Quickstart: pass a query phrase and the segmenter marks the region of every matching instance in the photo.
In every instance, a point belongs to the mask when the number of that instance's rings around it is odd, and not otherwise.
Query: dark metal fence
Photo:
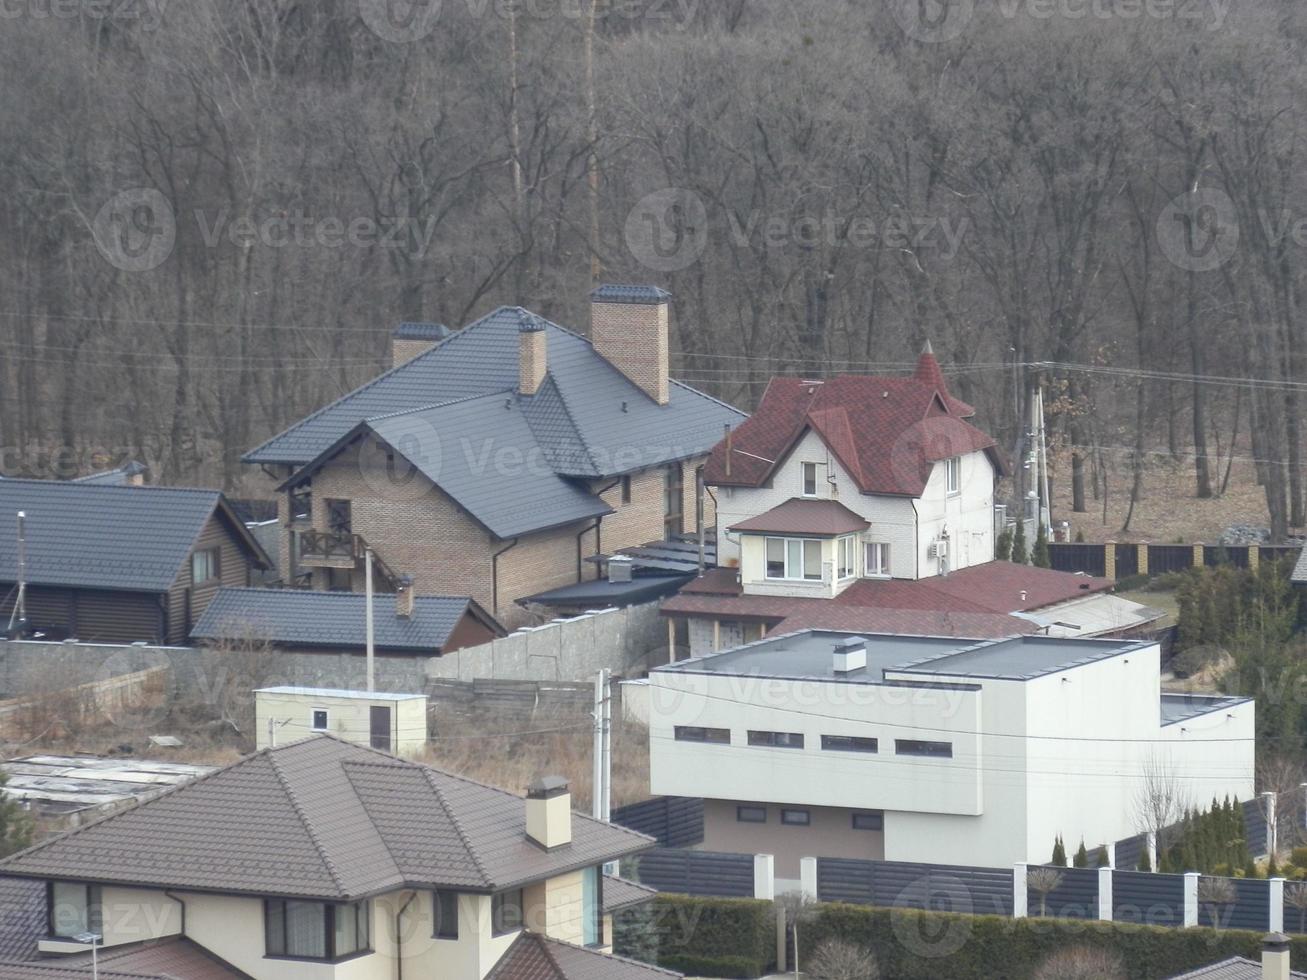
[[[1188,569],[1195,566],[1195,546],[1188,544],[1156,544],[1147,546],[1147,567],[1141,567],[1139,546],[1134,544],[1049,543],[1050,566],[1059,571],[1080,572],[1096,576],[1106,576],[1108,564],[1108,547],[1115,548],[1115,564],[1114,577],[1118,580],[1141,574],[1156,575]],[[1204,545],[1201,549],[1201,563],[1208,567],[1225,564],[1241,568],[1249,568],[1254,551],[1262,563],[1297,557],[1302,548],[1291,545]]]
[[[1057,871],[1062,875],[1062,880],[1058,887],[1043,895],[1028,886],[1027,908],[1030,915],[1043,914],[1053,917],[1094,919],[1098,918],[1098,873],[1097,869],[1077,868],[1061,868]]]
[[[1192,545],[1149,545],[1148,550],[1148,574],[1155,575],[1183,571],[1194,566],[1194,549]]]
[[[1113,871],[1113,920],[1117,921],[1158,925],[1182,925],[1184,917],[1184,877],[1180,875],[1125,871]]]
[[[1147,844],[1146,835],[1137,835],[1116,842],[1114,857],[1116,867],[1125,870],[1137,870]]]
[[[1118,580],[1137,575],[1140,571],[1139,564],[1139,549],[1137,544],[1116,544],[1116,576]]]
[[[636,877],[639,882],[656,890],[688,895],[750,898],[754,896],[754,860],[752,855],[663,848],[659,848],[641,854],[637,861]]]
[[[1269,889],[1266,880],[1215,878],[1198,880],[1198,923],[1205,926],[1259,931],[1266,930],[1270,912]],[[1213,888],[1211,882],[1221,882]],[[1232,896],[1234,901],[1227,901]]]
[[[890,907],[913,908],[974,914],[1013,915],[1013,874],[1011,870],[948,865],[819,858],[817,862],[817,894],[820,901],[842,901]]]
[[[1106,549],[1104,545],[1077,543],[1063,543],[1050,546],[1050,564],[1053,569],[1066,572],[1082,572],[1099,577],[1106,576]]]
[[[1242,805],[1249,853],[1254,856],[1259,857],[1266,854],[1268,845],[1268,832],[1266,816],[1258,799],[1247,800]]]
[[[612,822],[655,838],[660,847],[685,848],[702,842],[704,838],[704,801],[700,798],[670,797],[658,797],[615,809],[612,814]]]

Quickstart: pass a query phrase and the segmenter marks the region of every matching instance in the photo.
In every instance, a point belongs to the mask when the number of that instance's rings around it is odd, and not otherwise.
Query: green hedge
[[[693,975],[724,977],[757,977],[775,961],[775,908],[772,902],[749,899],[704,898],[663,894],[646,905],[626,913],[619,913],[614,926],[615,952]]]
[[[1132,980],[1158,980],[1236,955],[1259,959],[1262,934],[1246,931],[1146,926],[1085,920],[975,916],[841,904],[819,905],[814,920],[800,929],[801,955],[809,955],[827,937],[861,943],[875,952],[882,976],[905,980],[1028,980],[1041,961],[1053,952],[1072,946],[1104,947],[1117,953],[1125,962]],[[1307,962],[1307,937],[1293,937],[1293,962]]]

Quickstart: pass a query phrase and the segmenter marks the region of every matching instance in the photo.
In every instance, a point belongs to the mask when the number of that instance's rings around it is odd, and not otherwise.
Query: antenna
[[[25,597],[26,585],[26,562],[25,521],[26,515],[24,511],[18,511],[16,516],[17,520],[17,595],[8,626],[7,635],[12,635],[16,624],[21,627],[26,621]]]

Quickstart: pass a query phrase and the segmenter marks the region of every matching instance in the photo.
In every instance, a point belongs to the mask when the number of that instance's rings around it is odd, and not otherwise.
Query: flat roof
[[[344,698],[370,700],[398,701],[425,698],[423,694],[380,692],[376,691],[372,692],[340,689],[331,689],[289,686],[279,686],[267,688],[256,689],[255,693],[277,694],[326,698]]]
[[[1206,714],[1229,709],[1237,705],[1251,701],[1253,698],[1221,695],[1208,695],[1184,692],[1162,692],[1160,701],[1161,723],[1164,726],[1177,723]]]
[[[35,755],[0,762],[0,769],[8,779],[1,794],[10,799],[33,802],[44,813],[72,812],[94,807],[121,803],[133,798],[145,799],[169,788],[215,771],[214,766],[124,757],[114,758],[75,756]]]
[[[886,671],[937,676],[1027,680],[1148,647],[1154,641],[1078,639],[1037,636],[1018,636],[995,640],[909,635],[866,634],[821,630],[807,630],[769,638],[730,650],[656,668],[660,671],[670,671],[835,680],[856,683],[883,683]],[[867,668],[848,674],[834,673],[834,646],[839,640],[857,636],[866,638]]]

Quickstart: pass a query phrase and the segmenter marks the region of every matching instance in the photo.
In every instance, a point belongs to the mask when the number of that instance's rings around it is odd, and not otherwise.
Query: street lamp
[[[88,931],[78,934],[73,937],[76,942],[90,945],[92,953],[92,974],[93,980],[98,980],[98,945],[103,943],[103,934]]]

